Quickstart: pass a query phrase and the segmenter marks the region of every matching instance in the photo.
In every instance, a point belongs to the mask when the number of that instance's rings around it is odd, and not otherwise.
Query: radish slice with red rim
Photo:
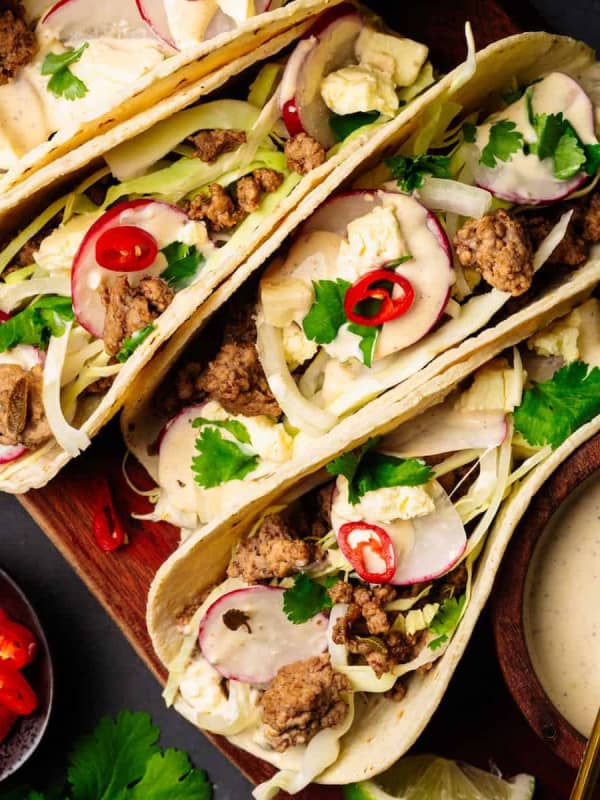
[[[20,458],[28,452],[28,448],[22,445],[0,445],[0,464],[5,464],[10,463]]]
[[[273,679],[281,667],[321,654],[327,650],[327,637],[328,621],[325,615],[319,614],[303,624],[292,624],[283,611],[283,589],[266,586],[254,586],[248,588],[235,590],[219,598],[210,606],[200,624],[199,643],[204,657],[225,678],[255,685],[266,685]]]
[[[121,0],[117,6],[110,2],[99,2],[91,3],[84,0],[58,0],[41,18],[41,25],[54,31],[57,37],[63,41],[71,39],[82,40],[88,37],[127,35],[145,33],[147,29],[137,7],[136,0]]]
[[[279,99],[282,117],[291,137],[304,131],[327,149],[335,145],[336,139],[329,125],[331,114],[321,96],[321,87],[324,77],[342,67],[356,62],[355,45],[363,25],[361,17],[356,8],[348,3],[343,3],[321,15],[309,32],[298,44],[288,61],[282,77]]]
[[[86,234],[74,258],[71,280],[71,286],[74,310],[78,321],[87,331],[100,339],[103,335],[106,311],[101,294],[102,287],[110,288],[120,275],[127,275],[131,285],[137,285],[142,278],[149,276],[158,276],[167,266],[166,260],[160,252],[152,265],[136,271],[118,271],[102,268],[96,258],[96,246],[100,238],[113,228],[132,226],[140,228],[154,238],[158,250],[181,238],[182,227],[189,222],[187,215],[179,208],[168,203],[151,200],[138,200],[118,204],[95,221]]]

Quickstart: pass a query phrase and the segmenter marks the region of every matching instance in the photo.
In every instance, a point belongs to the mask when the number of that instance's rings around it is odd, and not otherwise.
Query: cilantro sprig
[[[425,484],[434,477],[433,469],[422,460],[415,458],[405,459],[377,452],[373,449],[380,443],[382,437],[373,437],[358,449],[337,458],[327,465],[327,471],[334,475],[343,475],[348,480],[348,498],[350,503],[355,506],[368,491],[399,486],[415,486]]]
[[[455,597],[445,599],[429,626],[429,630],[438,635],[437,638],[433,639],[429,644],[429,648],[435,651],[448,641],[449,636],[457,626],[462,616],[466,601],[466,593],[457,598]]]
[[[398,155],[386,158],[384,162],[403,191],[409,193],[423,186],[426,174],[441,178],[453,178],[450,169],[450,156],[424,154],[413,157]]]
[[[523,134],[517,130],[515,123],[509,120],[500,120],[492,125],[490,129],[488,142],[483,149],[480,158],[480,163],[491,168],[495,168],[497,160],[505,162],[510,160],[511,156],[523,148]]]
[[[232,480],[242,479],[257,468],[259,456],[249,452],[236,442],[224,439],[221,431],[210,421],[210,427],[203,427],[199,436],[196,440],[195,447],[198,454],[192,458],[192,468],[195,482],[201,487],[206,489],[215,487]]]
[[[0,352],[4,352],[13,348],[20,344],[28,344],[45,349],[51,336],[60,336],[64,333],[66,323],[74,320],[74,314],[70,297],[55,295],[50,295],[38,299],[23,310],[0,324]]]
[[[157,743],[161,731],[152,724],[149,714],[123,711],[115,718],[105,717],[90,735],[81,739],[70,754],[66,788],[59,786],[44,793],[28,788],[20,787],[0,795],[3,800],[87,800],[165,800],[212,800],[212,789],[205,773],[194,768],[185,752],[173,749],[161,750]]]
[[[123,341],[121,348],[116,357],[119,362],[123,363],[127,361],[135,351],[148,337],[155,329],[155,324],[148,324],[134,333]]]
[[[179,291],[190,286],[206,259],[203,254],[193,245],[189,245],[175,240],[161,250],[167,261],[168,266],[159,276],[168,283],[174,291]]]
[[[88,91],[86,84],[74,75],[70,69],[71,65],[79,61],[83,53],[88,46],[87,41],[77,49],[70,49],[60,54],[48,53],[44,59],[41,69],[41,75],[52,75],[47,85],[47,89],[57,97],[63,97],[68,100],[75,100],[84,97]]]
[[[367,125],[374,123],[379,117],[379,112],[375,111],[369,111],[367,112],[360,112],[344,115],[333,114],[329,121],[330,127],[339,143],[342,142],[357,130]]]
[[[208,425],[226,430],[240,442],[246,444],[251,444],[251,437],[245,425],[237,420],[212,420],[207,418],[199,417],[192,422],[193,428],[199,428]]]
[[[321,583],[314,580],[304,573],[299,573],[294,578],[294,585],[285,591],[283,597],[283,610],[290,621],[295,624],[303,624],[318,614],[332,607],[332,601],[328,593],[328,589],[339,580],[336,576],[329,576]]]
[[[564,366],[556,372],[550,380],[536,384],[525,391],[520,405],[514,412],[515,429],[532,445],[539,446],[550,444],[553,449],[559,446],[575,431],[600,413],[600,368],[596,367],[591,368],[583,362],[577,361]]]

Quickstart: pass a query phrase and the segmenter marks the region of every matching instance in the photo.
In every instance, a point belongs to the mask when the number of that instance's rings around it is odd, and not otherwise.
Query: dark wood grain
[[[113,554],[102,553],[94,544],[91,532],[91,511],[98,475],[108,476],[123,520],[131,513],[146,513],[150,504],[127,487],[120,472],[124,450],[116,424],[110,425],[81,458],[71,464],[44,489],[31,492],[20,500],[111,615],[140,656],[161,682],[165,675],[152,650],[145,626],[145,603],[148,587],[157,568],[177,546],[178,532],[170,526],[131,519],[128,525],[130,540],[128,546]],[[537,800],[566,800],[574,775],[533,734],[517,710],[504,685],[496,660],[487,618],[484,618],[443,702],[419,744],[419,748],[447,756],[461,758],[487,769],[493,761],[507,774],[525,771],[540,775]],[[432,60],[444,70],[458,64],[465,56],[464,22],[470,18],[478,47],[520,30],[544,27],[525,3],[461,0],[450,2],[427,0],[409,4],[375,0],[369,4],[387,20],[391,27],[430,44]],[[272,768],[217,737],[209,737],[252,781],[259,782],[272,774]],[[312,786],[296,797],[302,800],[341,800],[339,789]],[[141,489],[150,485],[142,470],[133,464],[129,472]]]

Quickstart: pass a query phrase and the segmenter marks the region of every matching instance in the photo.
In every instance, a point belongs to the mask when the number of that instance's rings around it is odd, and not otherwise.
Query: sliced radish
[[[153,264],[147,268],[133,272],[108,270],[100,266],[96,259],[96,244],[99,238],[111,228],[123,226],[137,226],[153,236],[159,250],[171,243],[180,240],[182,228],[188,221],[187,215],[175,205],[151,200],[137,200],[118,204],[100,217],[88,230],[74,258],[71,280],[71,286],[74,310],[78,321],[86,330],[98,338],[102,338],[106,311],[99,289],[112,286],[119,276],[128,275],[131,285],[137,285],[145,276],[158,276],[166,267],[165,257],[159,253]]]
[[[282,117],[291,136],[304,132],[315,138],[326,149],[337,143],[329,124],[331,114],[321,96],[321,85],[325,76],[342,67],[356,62],[355,45],[363,25],[360,15],[355,7],[348,3],[344,3],[322,14],[308,34],[299,43],[287,63],[282,79],[279,100]]]
[[[379,359],[403,349],[421,339],[438,322],[448,303],[454,278],[451,250],[447,237],[437,218],[412,196],[395,192],[379,190],[375,191],[357,191],[335,196],[324,203],[301,229],[299,236],[306,236],[317,231],[326,231],[345,237],[349,223],[370,213],[378,205],[393,206],[406,247],[412,258],[395,268],[395,272],[408,280],[414,289],[415,299],[409,311],[397,319],[383,325],[378,338],[375,350],[375,359]],[[372,264],[372,270],[385,264]]]
[[[83,40],[90,37],[110,36],[139,34],[145,32],[146,28],[138,10],[135,0],[121,0],[116,7],[112,2],[99,2],[91,3],[86,0],[59,0],[42,16],[41,25],[51,29],[60,40],[65,41],[70,39]]]
[[[327,617],[320,613],[304,624],[292,624],[283,611],[283,589],[266,586],[254,586],[246,589],[238,589],[220,597],[207,611],[200,625],[199,642],[204,657],[225,678],[257,685],[268,684],[283,666],[321,654],[327,650]]]
[[[135,0],[139,13],[144,21],[155,34],[172,48],[179,49],[195,44],[211,37],[207,33],[214,20],[222,14],[218,7],[216,0]]]
[[[0,464],[4,464],[12,462],[18,459],[28,452],[28,448],[22,445],[0,445]]]
[[[534,114],[562,114],[571,124],[584,144],[596,144],[594,109],[592,102],[578,82],[564,73],[554,72],[546,76],[542,81],[532,85],[530,97],[526,94],[502,111],[496,113],[478,128],[475,148],[479,156],[488,142],[491,128],[494,123],[506,120],[512,121],[526,143],[531,144],[538,140],[529,118],[529,101]],[[537,155],[522,150],[512,154],[508,161],[497,160],[493,169],[478,162],[474,166],[474,176],[476,183],[502,199],[521,204],[536,204],[560,201],[569,196],[589,179],[584,171],[565,180],[555,177],[552,158],[539,159]]]
[[[45,356],[43,351],[31,345],[18,345],[7,352],[0,353],[0,364],[14,364],[19,366],[28,371],[35,366],[44,364]],[[5,464],[16,460],[29,451],[24,445],[16,444],[18,445],[0,445],[0,464]],[[7,320],[9,315],[4,315],[0,318],[0,322]]]
[[[198,488],[195,483],[191,469],[192,459],[196,454],[195,443],[199,432],[192,427],[193,420],[201,416],[204,403],[187,407],[171,420],[167,424],[159,436],[158,482],[161,488],[167,493],[170,505],[180,510],[194,513],[197,509],[197,494]]]
[[[446,404],[442,404],[413,420],[402,425],[391,434],[385,437],[380,448],[384,452],[391,453],[404,457],[422,457],[468,449],[485,449],[499,446],[504,440],[508,429],[505,414],[501,411],[463,411],[455,409]]]

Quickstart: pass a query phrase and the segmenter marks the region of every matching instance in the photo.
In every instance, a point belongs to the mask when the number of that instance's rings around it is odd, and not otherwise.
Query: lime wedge
[[[346,787],[344,791],[346,800],[531,800],[535,787],[535,780],[531,775],[521,774],[509,781],[473,767],[433,756],[423,755],[402,759],[396,765],[373,781],[367,781]]]

